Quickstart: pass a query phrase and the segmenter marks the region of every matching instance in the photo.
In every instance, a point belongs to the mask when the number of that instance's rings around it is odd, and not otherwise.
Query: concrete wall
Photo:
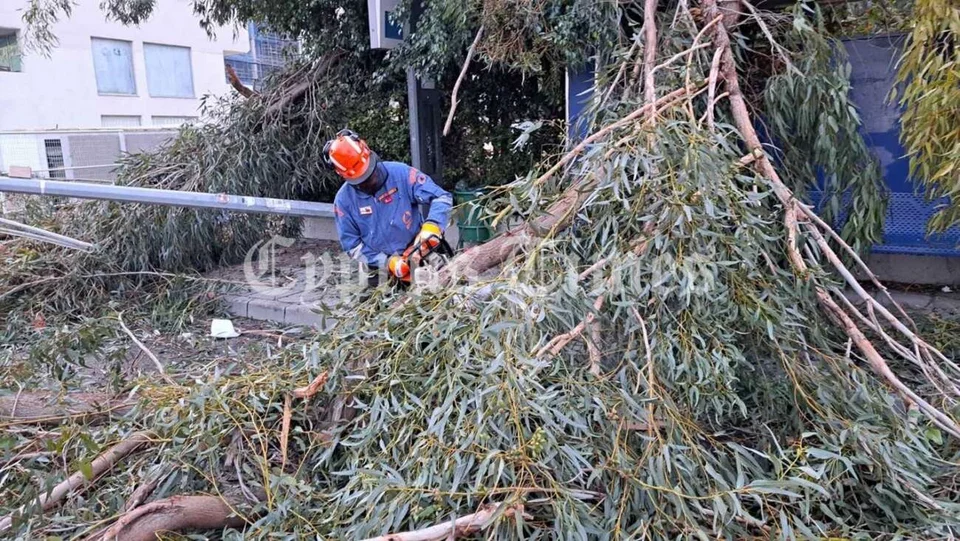
[[[22,72],[0,72],[0,130],[101,127],[101,115],[141,116],[141,126],[151,126],[153,116],[176,117],[199,117],[200,98],[206,94],[221,94],[231,91],[224,74],[224,54],[244,53],[250,48],[246,29],[219,29],[217,41],[211,41],[199,26],[187,0],[158,0],[152,17],[139,27],[127,27],[115,22],[107,22],[99,7],[99,0],[78,0],[71,17],[57,23],[52,30],[60,42],[49,58],[28,51],[22,59]],[[190,47],[195,98],[151,98],[148,92],[143,46],[145,42]],[[137,94],[133,96],[99,95],[94,69],[91,37],[132,41],[132,54]],[[27,0],[1,0],[0,5],[0,28],[23,30],[22,12]]]

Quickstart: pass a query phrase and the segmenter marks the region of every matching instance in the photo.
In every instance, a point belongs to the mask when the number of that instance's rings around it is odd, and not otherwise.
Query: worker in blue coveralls
[[[334,202],[335,220],[341,246],[351,257],[367,265],[373,285],[377,285],[380,269],[386,268],[391,276],[403,283],[409,283],[411,270],[420,261],[410,261],[409,247],[425,245],[433,246],[446,245],[442,240],[453,201],[451,195],[440,187],[428,176],[414,168],[403,163],[382,161],[354,131],[343,130],[324,146],[324,158],[345,181],[338,191]],[[430,210],[426,217],[421,216],[420,205],[428,205]]]

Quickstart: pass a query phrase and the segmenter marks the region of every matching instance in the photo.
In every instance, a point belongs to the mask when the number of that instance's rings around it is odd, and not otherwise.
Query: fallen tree
[[[200,528],[220,534],[358,539],[547,538],[948,538],[957,537],[959,367],[920,335],[907,314],[886,307],[851,277],[860,254],[793,193],[814,179],[790,178],[767,153],[751,118],[750,88],[738,59],[750,54],[729,38],[738,17],[710,0],[691,6],[645,2],[643,35],[621,50],[603,81],[592,134],[549,166],[498,191],[490,218],[523,217],[523,225],[459,256],[444,273],[445,287],[412,291],[403,303],[389,290],[343,312],[339,326],[317,337],[301,361],[273,357],[256,370],[229,369],[181,386],[174,397],[157,392],[135,420],[120,420],[111,430],[154,426],[163,442],[153,465],[170,474],[149,503],[123,510],[120,505],[153,478],[142,463],[119,468],[88,491],[101,507],[65,503],[56,527],[84,533],[97,521],[111,521],[106,532],[146,538],[161,530]],[[768,44],[771,56],[798,70],[842,69],[835,65],[798,61],[808,49],[782,49],[775,38],[810,31],[817,12],[798,9],[790,18],[755,16],[740,24],[764,25],[747,47]],[[817,107],[849,107],[844,93],[823,92]],[[44,530],[46,518],[25,514],[20,532]],[[802,72],[784,85],[818,84],[815,79]],[[877,183],[878,179],[853,174],[842,183]],[[473,283],[470,278],[497,267],[500,274]],[[842,294],[849,288],[863,300],[860,308]],[[202,503],[202,517],[182,505]],[[848,165],[863,162],[853,147]],[[859,198],[877,191],[861,186]]]

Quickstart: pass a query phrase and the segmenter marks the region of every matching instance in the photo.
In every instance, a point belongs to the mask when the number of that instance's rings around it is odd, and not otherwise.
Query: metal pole
[[[88,252],[93,250],[93,245],[79,241],[75,244],[43,235],[34,234],[24,230],[12,229],[0,227],[0,233],[12,236],[17,236],[42,242],[46,242],[58,245],[64,247]]]
[[[125,202],[194,208],[206,208],[248,213],[260,213],[309,217],[332,217],[333,213],[329,204],[291,200],[222,194],[169,190],[75,182],[56,181],[41,179],[17,179],[0,176],[0,192],[5,192]]]
[[[72,247],[87,250],[93,249],[93,245],[70,237],[11,220],[0,218],[0,225],[4,225],[17,230],[19,229],[36,236],[41,237]]]

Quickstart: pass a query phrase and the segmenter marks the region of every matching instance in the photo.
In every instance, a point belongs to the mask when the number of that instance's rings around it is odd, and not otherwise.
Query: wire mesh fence
[[[29,169],[33,176],[52,179],[85,180],[112,182],[116,180],[116,166],[122,154],[154,151],[175,136],[177,130],[169,128],[151,129],[126,129],[108,130],[98,129],[0,132],[0,173],[9,174],[13,171]]]

